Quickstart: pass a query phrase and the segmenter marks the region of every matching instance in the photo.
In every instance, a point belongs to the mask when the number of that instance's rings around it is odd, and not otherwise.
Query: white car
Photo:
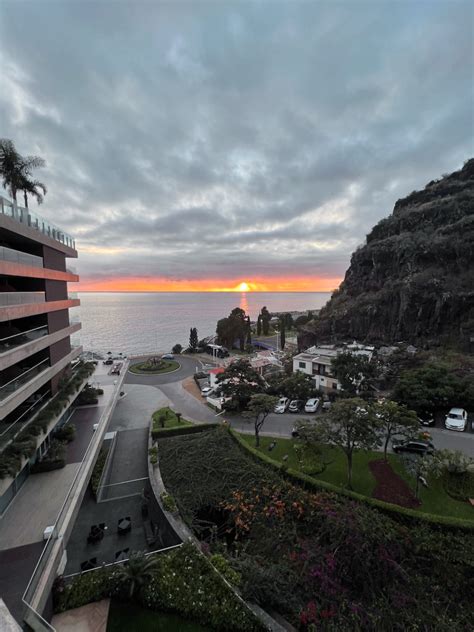
[[[208,396],[213,392],[213,388],[209,386],[205,386],[205,387],[201,389],[201,394],[203,397],[207,397]]]
[[[467,410],[460,408],[452,408],[446,417],[445,422],[445,427],[450,430],[463,431],[465,430],[467,423]]]
[[[281,414],[285,413],[290,403],[289,399],[285,397],[281,397],[283,398],[280,398],[274,409],[274,413]]]
[[[314,413],[318,410],[320,402],[320,398],[310,398],[312,399],[308,399],[305,405],[305,412],[308,413]]]

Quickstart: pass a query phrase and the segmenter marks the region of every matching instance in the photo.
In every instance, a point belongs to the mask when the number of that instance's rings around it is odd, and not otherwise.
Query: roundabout
[[[182,381],[196,372],[202,370],[202,364],[200,360],[191,356],[179,355],[173,361],[177,365],[165,371],[136,371],[135,367],[145,363],[150,359],[150,356],[137,357],[133,359],[126,376],[125,383],[140,384],[158,386]]]
[[[177,371],[181,368],[181,364],[175,360],[165,360],[158,358],[151,358],[134,364],[129,367],[129,372],[130,372],[136,375],[159,375],[171,373]]]

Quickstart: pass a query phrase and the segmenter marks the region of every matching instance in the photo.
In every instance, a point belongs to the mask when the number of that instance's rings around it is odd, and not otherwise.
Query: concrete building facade
[[[77,258],[74,239],[56,226],[28,210],[13,204],[0,196],[0,515],[4,512],[28,476],[30,468],[47,450],[55,428],[64,422],[67,409],[34,438],[26,433],[39,414],[58,394],[62,379],[71,375],[82,349],[71,345],[70,336],[81,328],[80,323],[70,323],[69,309],[79,304],[79,299],[68,294],[68,283],[78,281],[79,277],[66,267],[66,258]],[[12,455],[19,455],[19,469],[15,473],[11,467]],[[28,441],[29,451],[22,451],[22,446]],[[31,442],[35,439],[36,445],[31,456]]]

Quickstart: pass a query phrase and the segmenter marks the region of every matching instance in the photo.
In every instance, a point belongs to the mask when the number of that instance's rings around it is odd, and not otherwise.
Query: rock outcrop
[[[400,341],[431,346],[440,344],[465,348],[474,334],[474,158],[458,171],[431,182],[421,191],[417,191],[396,202],[393,213],[375,226],[367,237],[366,244],[354,252],[343,282],[316,319],[307,324],[300,332],[299,343],[304,348],[317,343],[354,339],[376,343],[391,343]]]

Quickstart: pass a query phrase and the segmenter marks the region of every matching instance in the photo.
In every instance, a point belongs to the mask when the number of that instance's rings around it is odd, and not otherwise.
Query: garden
[[[380,452],[368,450],[369,451],[355,451],[354,456],[352,484],[354,492],[370,497],[418,510],[420,512],[464,519],[474,521],[474,509],[468,502],[468,498],[474,495],[474,478],[473,474],[460,475],[445,473],[438,478],[433,476],[428,481],[428,488],[423,487],[417,500],[414,493],[415,484],[414,477],[408,473],[399,456],[389,452],[386,464]],[[306,450],[303,443],[295,439],[260,437],[260,448],[254,448],[255,440],[252,435],[240,435],[240,439],[265,458],[270,458],[281,465],[285,464],[288,468],[338,487],[342,490],[346,489],[347,477],[347,465],[345,455],[335,446],[318,446],[317,450]]]
[[[169,373],[179,369],[180,365],[176,360],[167,359],[163,359],[159,357],[153,357],[142,362],[134,364],[129,367],[129,372],[136,374],[142,374],[149,375]]]
[[[53,587],[54,610],[58,613],[106,598],[112,598],[109,631],[139,629],[144,631],[164,629],[172,630],[172,626],[160,628],[159,623],[165,613],[178,614],[186,620],[203,626],[194,625],[187,628],[188,632],[197,632],[202,629],[235,632],[263,632],[261,624],[223,580],[206,557],[202,555],[192,544],[187,543],[171,551],[146,557],[142,554],[134,554],[126,565],[117,565],[105,567],[77,576],[68,584],[60,576]],[[138,628],[133,618],[133,627],[127,627],[126,620],[119,615],[125,611],[139,613],[143,627]],[[172,618],[167,620],[178,626],[179,620]]]
[[[163,407],[154,412],[152,416],[152,434],[154,438],[162,431],[177,427],[183,427],[192,426],[191,422],[183,418],[181,414],[172,410],[170,407]]]
[[[469,629],[472,612],[471,600],[474,562],[470,531],[415,520],[402,511],[388,515],[362,502],[312,486],[296,484],[285,472],[269,466],[245,450],[225,426],[198,433],[160,439],[158,445],[161,474],[168,493],[172,494],[181,515],[202,543],[202,548],[211,556],[220,556],[234,574],[232,578],[245,599],[277,612],[299,630],[438,630]],[[271,457],[288,454],[288,468],[297,464],[296,457],[278,440]],[[368,470],[360,482],[368,486],[371,474]],[[268,452],[267,438],[263,438],[260,450]],[[360,483],[354,476],[354,488]]]

